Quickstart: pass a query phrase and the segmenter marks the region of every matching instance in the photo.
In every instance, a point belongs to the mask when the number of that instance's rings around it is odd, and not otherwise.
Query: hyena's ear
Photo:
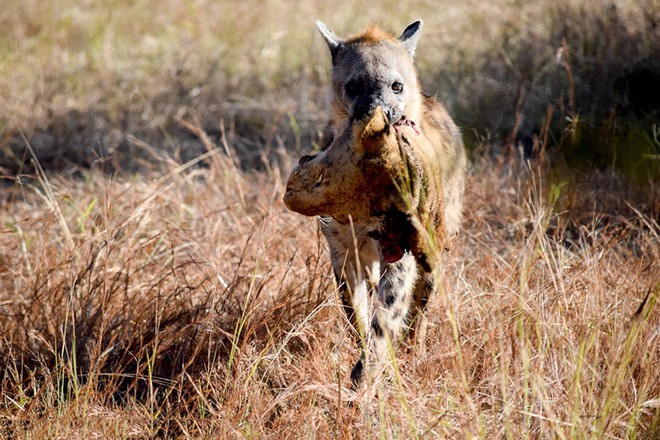
[[[316,21],[316,25],[321,34],[325,40],[328,46],[331,53],[332,58],[334,59],[336,52],[343,42],[343,40],[339,39],[324,23],[320,21]]]
[[[422,20],[418,20],[407,26],[407,28],[403,32],[399,38],[399,39],[407,49],[411,56],[414,56],[417,43],[419,39],[423,25]]]

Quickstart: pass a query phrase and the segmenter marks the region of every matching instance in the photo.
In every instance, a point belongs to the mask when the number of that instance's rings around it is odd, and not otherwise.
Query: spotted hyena
[[[348,40],[339,39],[322,22],[317,25],[330,50],[332,61],[333,110],[331,123],[321,152],[314,156],[303,156],[290,178],[285,199],[287,206],[300,213],[320,216],[322,232],[328,241],[333,269],[340,288],[344,309],[354,326],[367,342],[368,351],[377,363],[387,357],[388,341],[394,342],[411,321],[415,320],[417,347],[423,347],[426,325],[425,306],[434,289],[439,250],[448,248],[459,227],[466,166],[466,159],[460,132],[441,104],[422,93],[412,59],[423,23],[418,21],[408,26],[398,39],[374,26]],[[363,379],[366,355],[364,350],[351,372],[351,380],[358,385]],[[370,313],[369,300],[373,292],[374,306]],[[369,166],[368,155],[379,158]],[[377,133],[375,140],[370,141],[368,133]],[[376,130],[374,124],[381,124],[384,130]]]

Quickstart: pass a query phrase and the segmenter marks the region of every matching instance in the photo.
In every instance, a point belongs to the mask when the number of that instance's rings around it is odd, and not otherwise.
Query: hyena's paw
[[[356,390],[360,388],[363,385],[365,377],[365,359],[364,354],[361,354],[360,357],[352,368],[350,377],[351,379],[352,388]]]

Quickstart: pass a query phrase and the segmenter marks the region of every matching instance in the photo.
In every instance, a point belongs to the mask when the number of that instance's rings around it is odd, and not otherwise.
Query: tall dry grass
[[[656,438],[660,431],[660,321],[656,304],[660,287],[660,195],[657,188],[657,133],[651,130],[658,106],[644,106],[653,89],[639,91],[626,85],[658,46],[654,2],[525,3],[517,2],[384,2],[381,8],[354,0],[339,8],[327,3],[211,2],[88,2],[12,1],[0,8],[0,359],[0,438]],[[467,194],[465,226],[444,266],[444,280],[430,307],[427,352],[414,356],[404,340],[383,379],[356,393],[349,389],[349,368],[359,354],[336,292],[324,243],[313,221],[286,211],[281,202],[284,178],[299,152],[310,150],[327,115],[328,60],[325,47],[313,28],[313,20],[322,19],[343,36],[376,21],[394,31],[420,16],[426,21],[417,61],[425,87],[448,103],[475,151]],[[623,102],[609,108],[615,83],[623,87]]]
[[[36,436],[68,436],[72,427],[49,423],[63,414],[86,414],[93,407],[140,406],[138,413],[151,423],[147,432],[141,426],[138,432],[154,435],[165,406],[194,400],[200,374],[212,373],[224,376],[213,391],[223,396],[232,386],[238,371],[243,367],[245,350],[269,351],[294,324],[309,313],[309,304],[318,303],[331,293],[327,275],[320,268],[318,244],[308,236],[316,234],[306,221],[281,214],[281,182],[277,177],[245,176],[215,147],[206,155],[212,165],[208,170],[170,163],[170,171],[162,175],[116,179],[91,174],[81,181],[45,176],[5,194],[3,211],[2,304],[3,407],[12,411],[4,414],[4,435],[26,428]],[[40,414],[41,424],[30,416],[24,418],[20,414]]]
[[[166,174],[111,178],[90,171],[80,180],[50,175],[3,192],[2,264],[0,268],[2,344],[0,350],[3,364],[1,426],[3,436],[38,438],[248,437],[341,438],[359,437],[536,438],[654,438],[660,424],[660,319],[655,306],[660,288],[660,229],[656,221],[631,208],[615,218],[605,215],[613,210],[593,211],[589,191],[601,191],[596,182],[585,183],[580,197],[571,201],[571,211],[556,211],[566,200],[538,174],[513,160],[497,167],[484,157],[476,162],[468,188],[465,228],[452,253],[447,256],[442,287],[431,304],[427,351],[416,357],[404,347],[399,347],[394,366],[382,380],[357,393],[350,390],[349,369],[358,354],[333,283],[325,248],[314,221],[286,211],[281,203],[282,177],[277,167],[269,173],[242,173],[231,158],[231,145],[214,147],[207,138],[209,167],[203,168],[169,162]],[[624,192],[621,184],[608,187],[614,206]],[[195,123],[181,121],[203,138]]]

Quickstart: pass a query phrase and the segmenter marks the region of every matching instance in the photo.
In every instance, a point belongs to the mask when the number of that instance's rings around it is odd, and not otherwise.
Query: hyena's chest
[[[357,224],[353,223],[343,224],[330,217],[321,217],[319,220],[322,232],[328,243],[332,265],[337,274],[356,264],[363,268],[366,280],[371,286],[377,285],[380,275],[380,257],[381,253],[378,241],[370,236],[377,226],[376,224]]]

